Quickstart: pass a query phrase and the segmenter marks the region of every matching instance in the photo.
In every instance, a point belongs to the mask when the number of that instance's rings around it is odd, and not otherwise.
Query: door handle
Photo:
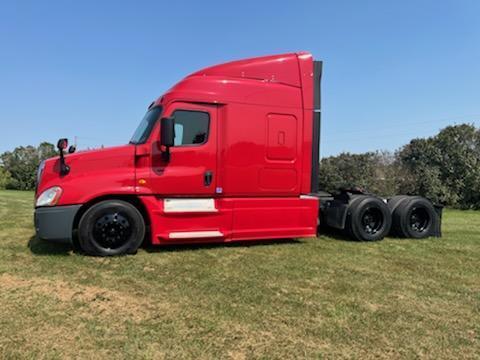
[[[206,186],[210,186],[212,182],[213,178],[213,172],[211,171],[206,171],[204,174],[204,185]]]

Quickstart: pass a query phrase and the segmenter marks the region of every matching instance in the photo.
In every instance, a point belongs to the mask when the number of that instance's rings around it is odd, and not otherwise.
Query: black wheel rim
[[[363,228],[366,233],[370,235],[374,235],[379,232],[383,225],[383,215],[379,208],[367,208],[363,214],[361,220]]]
[[[96,243],[103,248],[108,249],[118,249],[127,243],[132,233],[132,228],[131,223],[125,214],[113,211],[104,214],[96,219],[93,230],[93,237]]]
[[[414,231],[418,233],[422,233],[423,232],[428,228],[430,221],[430,217],[428,212],[426,208],[421,207],[417,207],[419,208],[413,208],[411,212],[409,222],[410,220],[410,228]]]

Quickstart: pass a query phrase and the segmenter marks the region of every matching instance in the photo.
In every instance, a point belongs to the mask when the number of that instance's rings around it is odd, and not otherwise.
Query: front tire
[[[136,253],[137,249],[142,243],[145,236],[145,223],[141,214],[137,208],[130,203],[120,200],[106,200],[98,203],[89,208],[83,215],[80,220],[78,230],[78,238],[80,246],[85,253],[95,256],[112,256]]]

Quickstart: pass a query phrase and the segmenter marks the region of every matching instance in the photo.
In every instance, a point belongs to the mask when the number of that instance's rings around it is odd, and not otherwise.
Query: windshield
[[[162,111],[162,107],[160,106],[149,109],[145,115],[137,128],[130,141],[131,144],[141,144],[145,142],[148,138],[154,126]]]

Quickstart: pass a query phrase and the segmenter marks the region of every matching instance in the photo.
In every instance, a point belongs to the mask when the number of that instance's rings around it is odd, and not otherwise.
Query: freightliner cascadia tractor
[[[67,139],[59,139],[59,156],[42,162],[39,167],[35,200],[35,223],[37,235],[41,239],[72,243],[91,255],[107,256],[134,253],[144,241],[156,245],[245,241],[265,239],[316,237],[320,225],[338,230],[356,240],[367,241],[381,240],[390,233],[399,237],[421,238],[440,235],[441,208],[418,196],[397,196],[387,200],[356,190],[345,190],[333,195],[318,190],[320,129],[320,84],[322,63],[313,59],[310,53],[300,52],[235,61],[207,68],[189,75],[152,103],[127,145],[82,152],[67,151]]]

